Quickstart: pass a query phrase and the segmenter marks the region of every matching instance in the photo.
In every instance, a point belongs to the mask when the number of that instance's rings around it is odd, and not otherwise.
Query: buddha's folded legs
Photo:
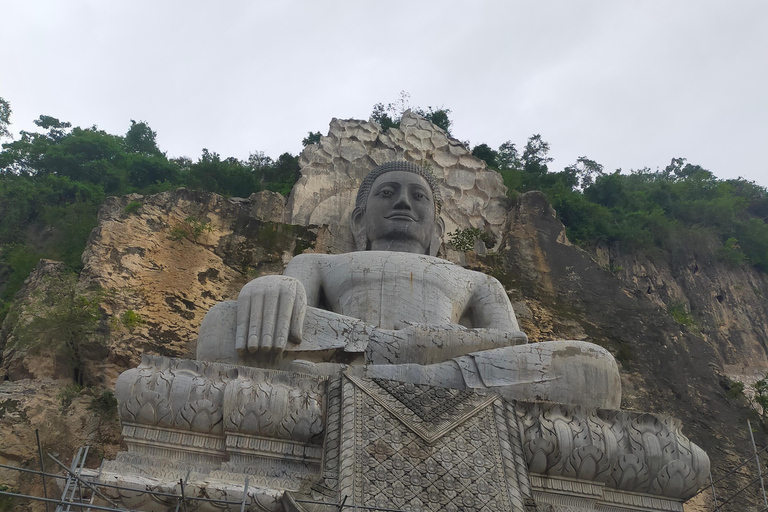
[[[398,365],[368,365],[365,370],[366,377],[388,379],[413,383],[472,390],[489,389],[509,399],[528,401],[541,400],[618,410],[621,399],[621,385],[617,364],[609,352],[603,348],[593,344],[579,341],[552,341],[507,347],[468,354],[442,363],[427,365],[404,364]]]

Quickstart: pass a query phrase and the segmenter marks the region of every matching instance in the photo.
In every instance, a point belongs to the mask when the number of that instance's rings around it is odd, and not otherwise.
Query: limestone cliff
[[[498,236],[497,252],[483,256],[459,253],[444,245],[442,255],[498,277],[510,296],[523,329],[533,341],[584,338],[609,348],[621,364],[624,394],[623,408],[670,414],[683,420],[688,437],[708,451],[715,468],[726,467],[749,450],[744,401],[726,395],[727,377],[768,367],[768,278],[748,267],[733,268],[692,255],[682,260],[623,254],[602,248],[593,255],[571,244],[544,195],[533,192],[509,202],[500,178],[460,144],[421,118],[407,114],[400,128],[384,132],[373,122],[333,120],[329,134],[301,154],[302,176],[289,199],[266,191],[244,199],[182,189],[151,196],[130,196],[106,199],[83,257],[84,267],[72,294],[99,305],[81,349],[81,367],[93,386],[83,391],[70,388],[71,376],[56,349],[25,342],[36,315],[43,318],[52,307],[44,292],[61,269],[44,263],[29,279],[0,335],[3,382],[0,386],[0,462],[36,466],[34,427],[64,433],[67,441],[45,441],[66,459],[79,444],[92,443],[108,454],[118,448],[116,424],[93,404],[123,370],[136,366],[143,352],[189,358],[194,352],[197,330],[207,309],[219,301],[234,299],[243,283],[259,275],[279,273],[294,255],[306,251],[339,253],[352,249],[347,220],[355,190],[366,169],[390,159],[403,158],[430,166],[444,182],[444,215],[449,231],[473,225]],[[31,491],[35,484],[0,471],[0,481]],[[692,320],[683,326],[669,313],[683,307]],[[739,479],[725,485],[738,489]]]

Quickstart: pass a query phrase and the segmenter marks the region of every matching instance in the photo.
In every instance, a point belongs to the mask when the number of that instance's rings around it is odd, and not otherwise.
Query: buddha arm
[[[303,285],[307,300],[307,306],[312,307],[317,307],[320,301],[321,286],[322,278],[318,263],[321,257],[326,255],[306,254],[302,254],[293,258],[286,267],[283,275],[296,279]]]
[[[484,329],[494,329],[506,332],[519,332],[519,326],[513,308],[503,287],[499,281],[492,277],[482,274],[478,274],[477,278],[469,304],[469,312],[473,328]]]

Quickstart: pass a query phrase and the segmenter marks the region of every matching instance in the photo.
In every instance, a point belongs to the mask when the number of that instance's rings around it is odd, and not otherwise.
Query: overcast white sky
[[[204,148],[241,159],[260,149],[275,158],[285,150],[297,154],[308,131],[326,132],[332,117],[367,119],[374,103],[396,101],[401,90],[409,91],[412,105],[451,108],[454,137],[476,144],[484,142],[494,147],[509,139],[521,146],[536,132],[551,144],[555,171],[585,155],[603,164],[606,170],[665,167],[673,157],[684,157],[724,178],[742,176],[768,187],[768,0],[526,1],[273,1],[206,1],[0,0],[0,96],[12,103],[12,131],[35,128],[31,122],[43,113],[83,126],[95,125],[111,133],[125,134],[132,119],[146,121],[158,134],[158,144],[170,156],[198,157]]]

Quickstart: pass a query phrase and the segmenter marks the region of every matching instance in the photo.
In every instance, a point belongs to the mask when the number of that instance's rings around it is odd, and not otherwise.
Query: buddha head
[[[378,166],[367,175],[359,189],[351,220],[352,228],[357,250],[383,250],[435,255],[439,248],[444,229],[444,223],[440,217],[442,202],[439,189],[432,173],[415,164],[403,161],[393,161]]]

